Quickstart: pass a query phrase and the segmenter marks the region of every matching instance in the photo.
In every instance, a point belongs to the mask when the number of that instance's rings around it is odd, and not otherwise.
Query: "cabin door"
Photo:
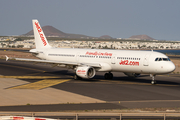
[[[115,64],[116,62],[116,55],[113,54],[112,58],[111,59],[111,64]]]
[[[76,56],[76,62],[79,62],[80,53],[77,53]]]
[[[151,54],[146,54],[144,58],[143,65],[144,66],[149,66],[149,58]]]

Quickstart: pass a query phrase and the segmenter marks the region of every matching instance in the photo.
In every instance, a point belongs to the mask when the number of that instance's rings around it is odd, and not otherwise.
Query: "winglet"
[[[9,57],[5,55],[6,59],[7,62],[9,59]]]

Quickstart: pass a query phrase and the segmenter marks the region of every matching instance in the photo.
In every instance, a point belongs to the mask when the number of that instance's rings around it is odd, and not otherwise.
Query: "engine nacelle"
[[[125,72],[124,74],[128,76],[129,77],[139,77],[141,75],[137,73],[131,73]]]
[[[95,72],[96,73],[94,68],[92,67],[87,66],[83,66],[81,67],[77,67],[76,71],[76,75],[77,75],[82,78],[87,78],[85,79],[93,78],[95,76]]]

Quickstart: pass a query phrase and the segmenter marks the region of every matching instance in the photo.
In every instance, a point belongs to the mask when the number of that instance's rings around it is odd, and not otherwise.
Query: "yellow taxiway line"
[[[38,90],[53,86],[55,85],[69,81],[71,79],[67,79],[63,80],[43,80],[32,83],[29,83],[24,85],[16,86],[8,89],[33,89]]]

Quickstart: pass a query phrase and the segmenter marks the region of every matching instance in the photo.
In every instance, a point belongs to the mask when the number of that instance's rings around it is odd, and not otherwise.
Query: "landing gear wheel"
[[[74,76],[74,80],[80,80],[83,79],[75,74]]]
[[[152,79],[151,84],[153,85],[155,83]]]
[[[104,78],[107,79],[113,79],[113,75],[110,71],[109,73],[105,73]]]
[[[113,74],[111,73],[109,73],[109,79],[113,79]]]
[[[105,73],[104,76],[105,79],[108,79],[109,78],[109,74],[107,73]]]

